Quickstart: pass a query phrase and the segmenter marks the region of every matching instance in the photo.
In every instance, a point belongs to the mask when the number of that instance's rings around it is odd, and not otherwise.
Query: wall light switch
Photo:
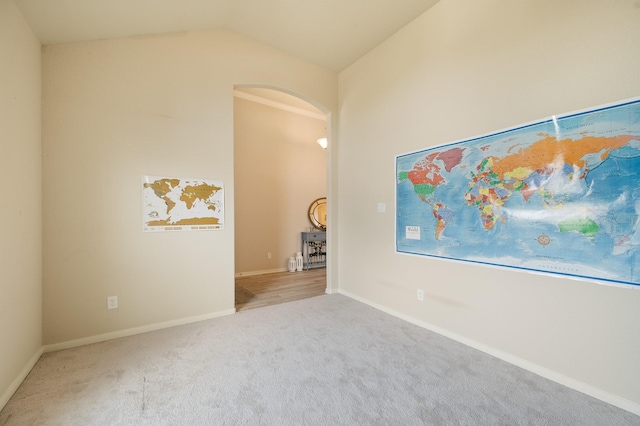
[[[378,213],[384,213],[386,210],[386,204],[384,203],[378,203],[378,210],[377,208]]]

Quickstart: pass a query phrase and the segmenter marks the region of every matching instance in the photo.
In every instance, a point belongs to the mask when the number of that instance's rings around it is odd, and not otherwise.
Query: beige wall
[[[395,254],[395,184],[394,155],[475,136],[554,115],[640,95],[640,48],[640,8],[637,1],[582,0],[519,2],[508,0],[442,0],[433,8],[339,75],[340,128],[340,185],[339,208],[340,290],[400,315],[433,328],[599,396],[612,396],[616,403],[640,412],[640,320],[640,291],[588,282]],[[377,202],[387,203],[387,214],[376,213]],[[416,288],[425,290],[425,302],[416,301]]]
[[[41,348],[42,324],[42,269],[41,264],[42,222],[40,125],[40,45],[14,4],[12,0],[0,0],[0,98],[0,179],[2,185],[0,254],[0,409],[15,390],[39,355]]]
[[[235,273],[286,270],[288,259],[301,249],[300,234],[311,226],[307,213],[309,206],[315,199],[326,196],[326,151],[316,143],[316,139],[326,136],[325,121],[237,97],[234,104],[235,176]],[[271,252],[271,260],[266,256]]]
[[[121,331],[232,312],[234,308],[234,248],[233,85],[259,85],[284,89],[324,106],[327,112],[336,112],[338,75],[224,30],[48,46],[43,49],[43,104],[44,260],[44,344],[52,344],[104,334],[110,336]],[[225,229],[221,231],[148,234],[141,231],[141,199],[140,176],[145,174],[223,180],[225,187]],[[118,295],[120,309],[106,310],[106,296]]]

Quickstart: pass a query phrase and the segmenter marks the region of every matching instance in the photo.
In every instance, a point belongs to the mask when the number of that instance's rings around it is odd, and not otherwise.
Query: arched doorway
[[[307,212],[309,205],[319,197],[328,197],[329,181],[329,154],[315,141],[328,135],[327,115],[303,99],[274,88],[239,86],[234,88],[234,147],[235,267],[236,281],[242,289],[236,288],[236,309],[255,307],[306,297],[302,287],[318,293],[318,278],[322,276],[322,294],[327,290],[327,270],[304,273],[287,273],[288,259],[301,249],[301,232],[311,230]],[[270,292],[269,286],[283,289],[280,295]],[[246,283],[253,283],[252,291],[247,290]]]

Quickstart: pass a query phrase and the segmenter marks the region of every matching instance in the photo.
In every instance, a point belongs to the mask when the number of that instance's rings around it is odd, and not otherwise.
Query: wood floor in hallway
[[[306,271],[296,272],[283,272],[239,277],[235,278],[235,306],[237,311],[250,309],[292,301],[325,294],[326,288],[326,268],[319,268]]]

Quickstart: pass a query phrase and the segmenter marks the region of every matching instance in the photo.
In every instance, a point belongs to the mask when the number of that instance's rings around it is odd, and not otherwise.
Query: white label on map
[[[420,240],[420,227],[418,226],[406,226],[406,239],[419,240]]]

